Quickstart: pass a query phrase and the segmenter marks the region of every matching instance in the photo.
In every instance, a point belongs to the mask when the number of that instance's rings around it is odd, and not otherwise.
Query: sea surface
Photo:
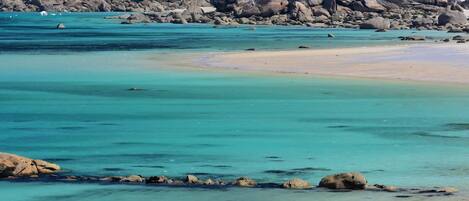
[[[0,152],[7,152],[50,161],[61,165],[68,174],[101,176],[139,174],[146,176],[158,175],[181,176],[189,173],[204,178],[232,179],[241,176],[248,176],[262,182],[281,182],[297,176],[316,184],[325,175],[347,171],[359,171],[365,174],[369,182],[407,187],[455,186],[467,195],[469,180],[469,88],[464,86],[449,86],[424,83],[326,78],[308,76],[255,74],[178,68],[163,61],[166,55],[172,59],[191,53],[229,51],[238,51],[248,48],[271,50],[282,49],[295,49],[300,45],[322,48],[350,47],[403,44],[397,36],[418,34],[438,39],[449,36],[443,32],[406,30],[381,33],[365,30],[267,26],[214,27],[210,25],[137,24],[121,25],[119,20],[110,20],[103,17],[119,13],[98,14],[51,13],[47,16],[41,16],[37,13],[0,13]],[[290,191],[271,189],[206,189],[55,183],[21,183],[0,182],[0,194],[6,201],[143,200],[391,200],[396,194],[369,192],[338,193],[319,191]],[[65,23],[66,30],[54,29],[58,23]],[[333,33],[337,38],[327,38],[327,33]],[[144,89],[134,91],[129,88]]]

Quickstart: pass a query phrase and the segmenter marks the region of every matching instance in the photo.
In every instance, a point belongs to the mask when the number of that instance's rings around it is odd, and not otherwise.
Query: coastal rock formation
[[[467,23],[467,18],[464,13],[457,11],[446,11],[438,16],[438,24],[441,25],[445,25],[449,24],[456,25],[463,25]]]
[[[310,184],[306,181],[301,179],[296,178],[291,180],[290,180],[282,184],[283,188],[292,189],[306,189],[311,188]]]
[[[358,190],[362,190],[366,188],[367,182],[367,181],[363,175],[359,173],[353,172],[349,173],[343,173],[332,175],[327,176],[323,178],[322,179],[319,184],[319,187],[323,187],[331,189],[345,189]]]
[[[135,12],[131,15],[126,14],[122,17],[115,17],[124,20],[122,24],[145,23],[151,22],[164,23],[211,23],[226,26],[242,24],[268,25],[272,24],[285,25],[307,25],[313,27],[337,27],[373,29],[407,29],[411,28],[445,30],[463,30],[468,26],[466,17],[463,12],[469,5],[468,1],[448,3],[448,0],[307,0],[198,0],[174,1],[153,0],[47,0],[0,0],[0,7],[1,11],[57,11],[61,12],[96,11],[106,11]]]
[[[36,160],[11,154],[5,153],[0,153],[0,178],[11,177],[29,177],[38,176],[42,174],[50,174],[58,172],[61,168],[58,165],[41,160]]]

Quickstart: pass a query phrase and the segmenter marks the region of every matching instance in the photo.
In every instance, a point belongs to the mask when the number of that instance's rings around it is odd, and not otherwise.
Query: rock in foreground
[[[319,187],[323,187],[331,189],[343,189],[358,190],[362,190],[366,188],[367,182],[367,181],[363,175],[359,173],[353,172],[351,173],[343,173],[332,175],[327,176],[323,178],[322,179],[319,184]]]
[[[0,178],[13,177],[29,177],[38,176],[42,174],[51,174],[60,171],[60,167],[58,165],[41,160],[36,160],[11,154],[5,153],[0,153]]]

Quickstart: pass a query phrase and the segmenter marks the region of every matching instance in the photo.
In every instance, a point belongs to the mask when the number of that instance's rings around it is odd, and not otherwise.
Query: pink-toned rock
[[[30,177],[37,176],[41,174],[51,174],[60,171],[60,166],[41,160],[36,160],[16,155],[7,153],[0,153],[0,178],[11,177]]]
[[[367,181],[363,175],[359,173],[353,172],[349,173],[343,173],[332,175],[327,176],[323,178],[322,179],[319,184],[319,187],[323,187],[331,189],[345,189],[358,190],[362,190],[366,188],[367,182]]]

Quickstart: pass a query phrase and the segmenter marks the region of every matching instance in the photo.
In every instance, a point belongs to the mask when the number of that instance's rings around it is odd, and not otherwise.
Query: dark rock
[[[438,24],[443,26],[449,24],[456,25],[458,24],[463,25],[467,23],[467,18],[463,12],[455,11],[446,11],[438,16]]]
[[[146,179],[146,183],[157,184],[167,184],[169,180],[167,177],[163,176],[153,176]]]
[[[302,45],[297,48],[302,49],[309,49],[311,47],[307,46],[304,46]]]
[[[56,27],[56,29],[65,29],[65,25],[63,23],[59,23]]]
[[[366,188],[367,182],[367,181],[363,175],[359,173],[353,172],[351,173],[343,173],[332,175],[327,176],[323,178],[322,179],[319,184],[319,187],[323,187],[331,189],[345,189],[358,190],[362,190]]]
[[[387,29],[378,29],[374,32],[387,32]]]
[[[335,35],[334,35],[330,33],[328,33],[327,37],[330,38],[335,38]]]
[[[255,51],[257,49],[253,48],[250,48],[246,49],[246,51]]]
[[[425,41],[426,39],[426,37],[424,36],[403,36],[399,37],[401,40],[414,41]]]

